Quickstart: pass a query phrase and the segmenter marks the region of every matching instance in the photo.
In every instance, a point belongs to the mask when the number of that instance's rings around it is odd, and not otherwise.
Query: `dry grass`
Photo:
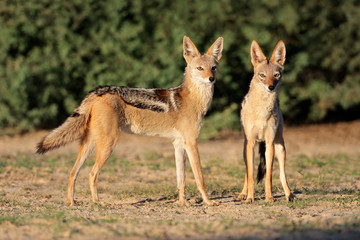
[[[351,156],[341,154],[310,157],[299,155],[289,158],[287,165],[289,184],[296,194],[296,202],[286,203],[278,176],[277,161],[274,166],[274,187],[275,203],[264,202],[264,184],[257,185],[256,191],[257,201],[250,206],[233,200],[239,192],[243,181],[244,167],[242,161],[236,164],[216,156],[203,159],[203,166],[208,192],[213,199],[222,203],[219,207],[210,207],[202,205],[190,167],[187,168],[187,196],[192,204],[190,207],[180,208],[175,203],[177,197],[176,186],[175,164],[172,156],[163,156],[160,152],[150,151],[139,155],[131,159],[119,156],[111,156],[101,173],[99,185],[100,197],[107,205],[103,206],[91,204],[87,177],[94,159],[89,160],[83,168],[78,179],[75,196],[78,201],[78,206],[66,207],[64,203],[68,173],[72,166],[75,155],[71,154],[48,157],[29,154],[3,155],[0,162],[0,239],[58,239],[71,237],[79,239],[150,238],[160,239],[177,238],[200,238],[287,239],[318,238],[327,237],[333,239],[353,239],[360,236],[360,196],[359,155]]]

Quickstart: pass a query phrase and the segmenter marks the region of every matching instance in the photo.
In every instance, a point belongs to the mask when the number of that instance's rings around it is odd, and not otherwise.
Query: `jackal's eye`
[[[278,72],[274,74],[275,79],[276,78],[280,77],[280,72],[279,74]]]
[[[204,68],[200,66],[196,68],[197,70],[202,71],[204,70]]]
[[[259,77],[261,78],[265,78],[266,75],[263,73],[259,73]]]
[[[212,71],[216,71],[217,67],[215,66],[214,65],[211,69]]]

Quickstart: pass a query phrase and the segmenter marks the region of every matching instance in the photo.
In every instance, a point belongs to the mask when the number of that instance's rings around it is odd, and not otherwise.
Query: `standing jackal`
[[[100,171],[109,157],[122,132],[152,136],[156,135],[172,139],[175,152],[177,179],[177,185],[179,193],[179,205],[186,205],[185,192],[185,153],[186,151],[199,190],[205,203],[209,205],[216,205],[216,203],[210,200],[205,190],[197,143],[197,139],[200,131],[203,118],[207,111],[212,99],[218,62],[222,56],[223,38],[219,37],[208,50],[206,54],[201,55],[189,37],[183,36],[183,55],[187,63],[184,80],[179,87],[167,89],[151,89],[131,88],[115,86],[101,86],[91,91],[73,113],[63,124],[51,132],[38,144],[37,153],[43,153],[73,141],[79,139],[81,144],[75,164],[70,173],[68,186],[67,205],[74,205],[74,187],[79,171],[92,149],[96,148],[95,163],[89,176],[90,188],[93,202],[99,203],[97,187]]]
[[[292,200],[294,197],[288,186],[285,173],[285,156],[286,154],[283,136],[283,119],[277,98],[279,88],[284,67],[286,51],[284,41],[279,41],[274,50],[270,61],[266,58],[257,42],[253,40],[250,53],[252,64],[254,68],[254,75],[251,81],[249,91],[242,102],[241,119],[245,135],[244,150],[244,159],[247,171],[245,175],[245,180],[243,189],[239,196],[240,199],[246,199],[247,204],[254,201],[254,146],[259,142],[260,162],[258,172],[258,182],[261,182],[266,172],[265,191],[265,197],[266,201],[273,201],[272,192],[272,172],[274,152],[279,161],[280,173],[280,178],[285,194],[287,200]]]

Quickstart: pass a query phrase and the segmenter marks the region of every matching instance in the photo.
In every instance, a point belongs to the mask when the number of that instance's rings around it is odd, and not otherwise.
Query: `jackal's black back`
[[[118,95],[128,104],[141,109],[147,109],[152,111],[161,112],[168,112],[170,107],[170,103],[171,101],[170,97],[171,95],[177,105],[181,102],[177,100],[180,98],[178,88],[166,89],[152,89],[136,88],[132,88],[121,86],[100,86],[89,92],[89,94],[95,94],[100,97],[106,94],[114,94]]]

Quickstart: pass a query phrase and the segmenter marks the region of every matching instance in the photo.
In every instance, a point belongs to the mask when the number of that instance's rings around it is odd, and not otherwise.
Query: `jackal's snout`
[[[274,91],[275,90],[277,85],[279,81],[277,79],[273,81],[273,83],[268,86],[268,88],[270,91]]]

